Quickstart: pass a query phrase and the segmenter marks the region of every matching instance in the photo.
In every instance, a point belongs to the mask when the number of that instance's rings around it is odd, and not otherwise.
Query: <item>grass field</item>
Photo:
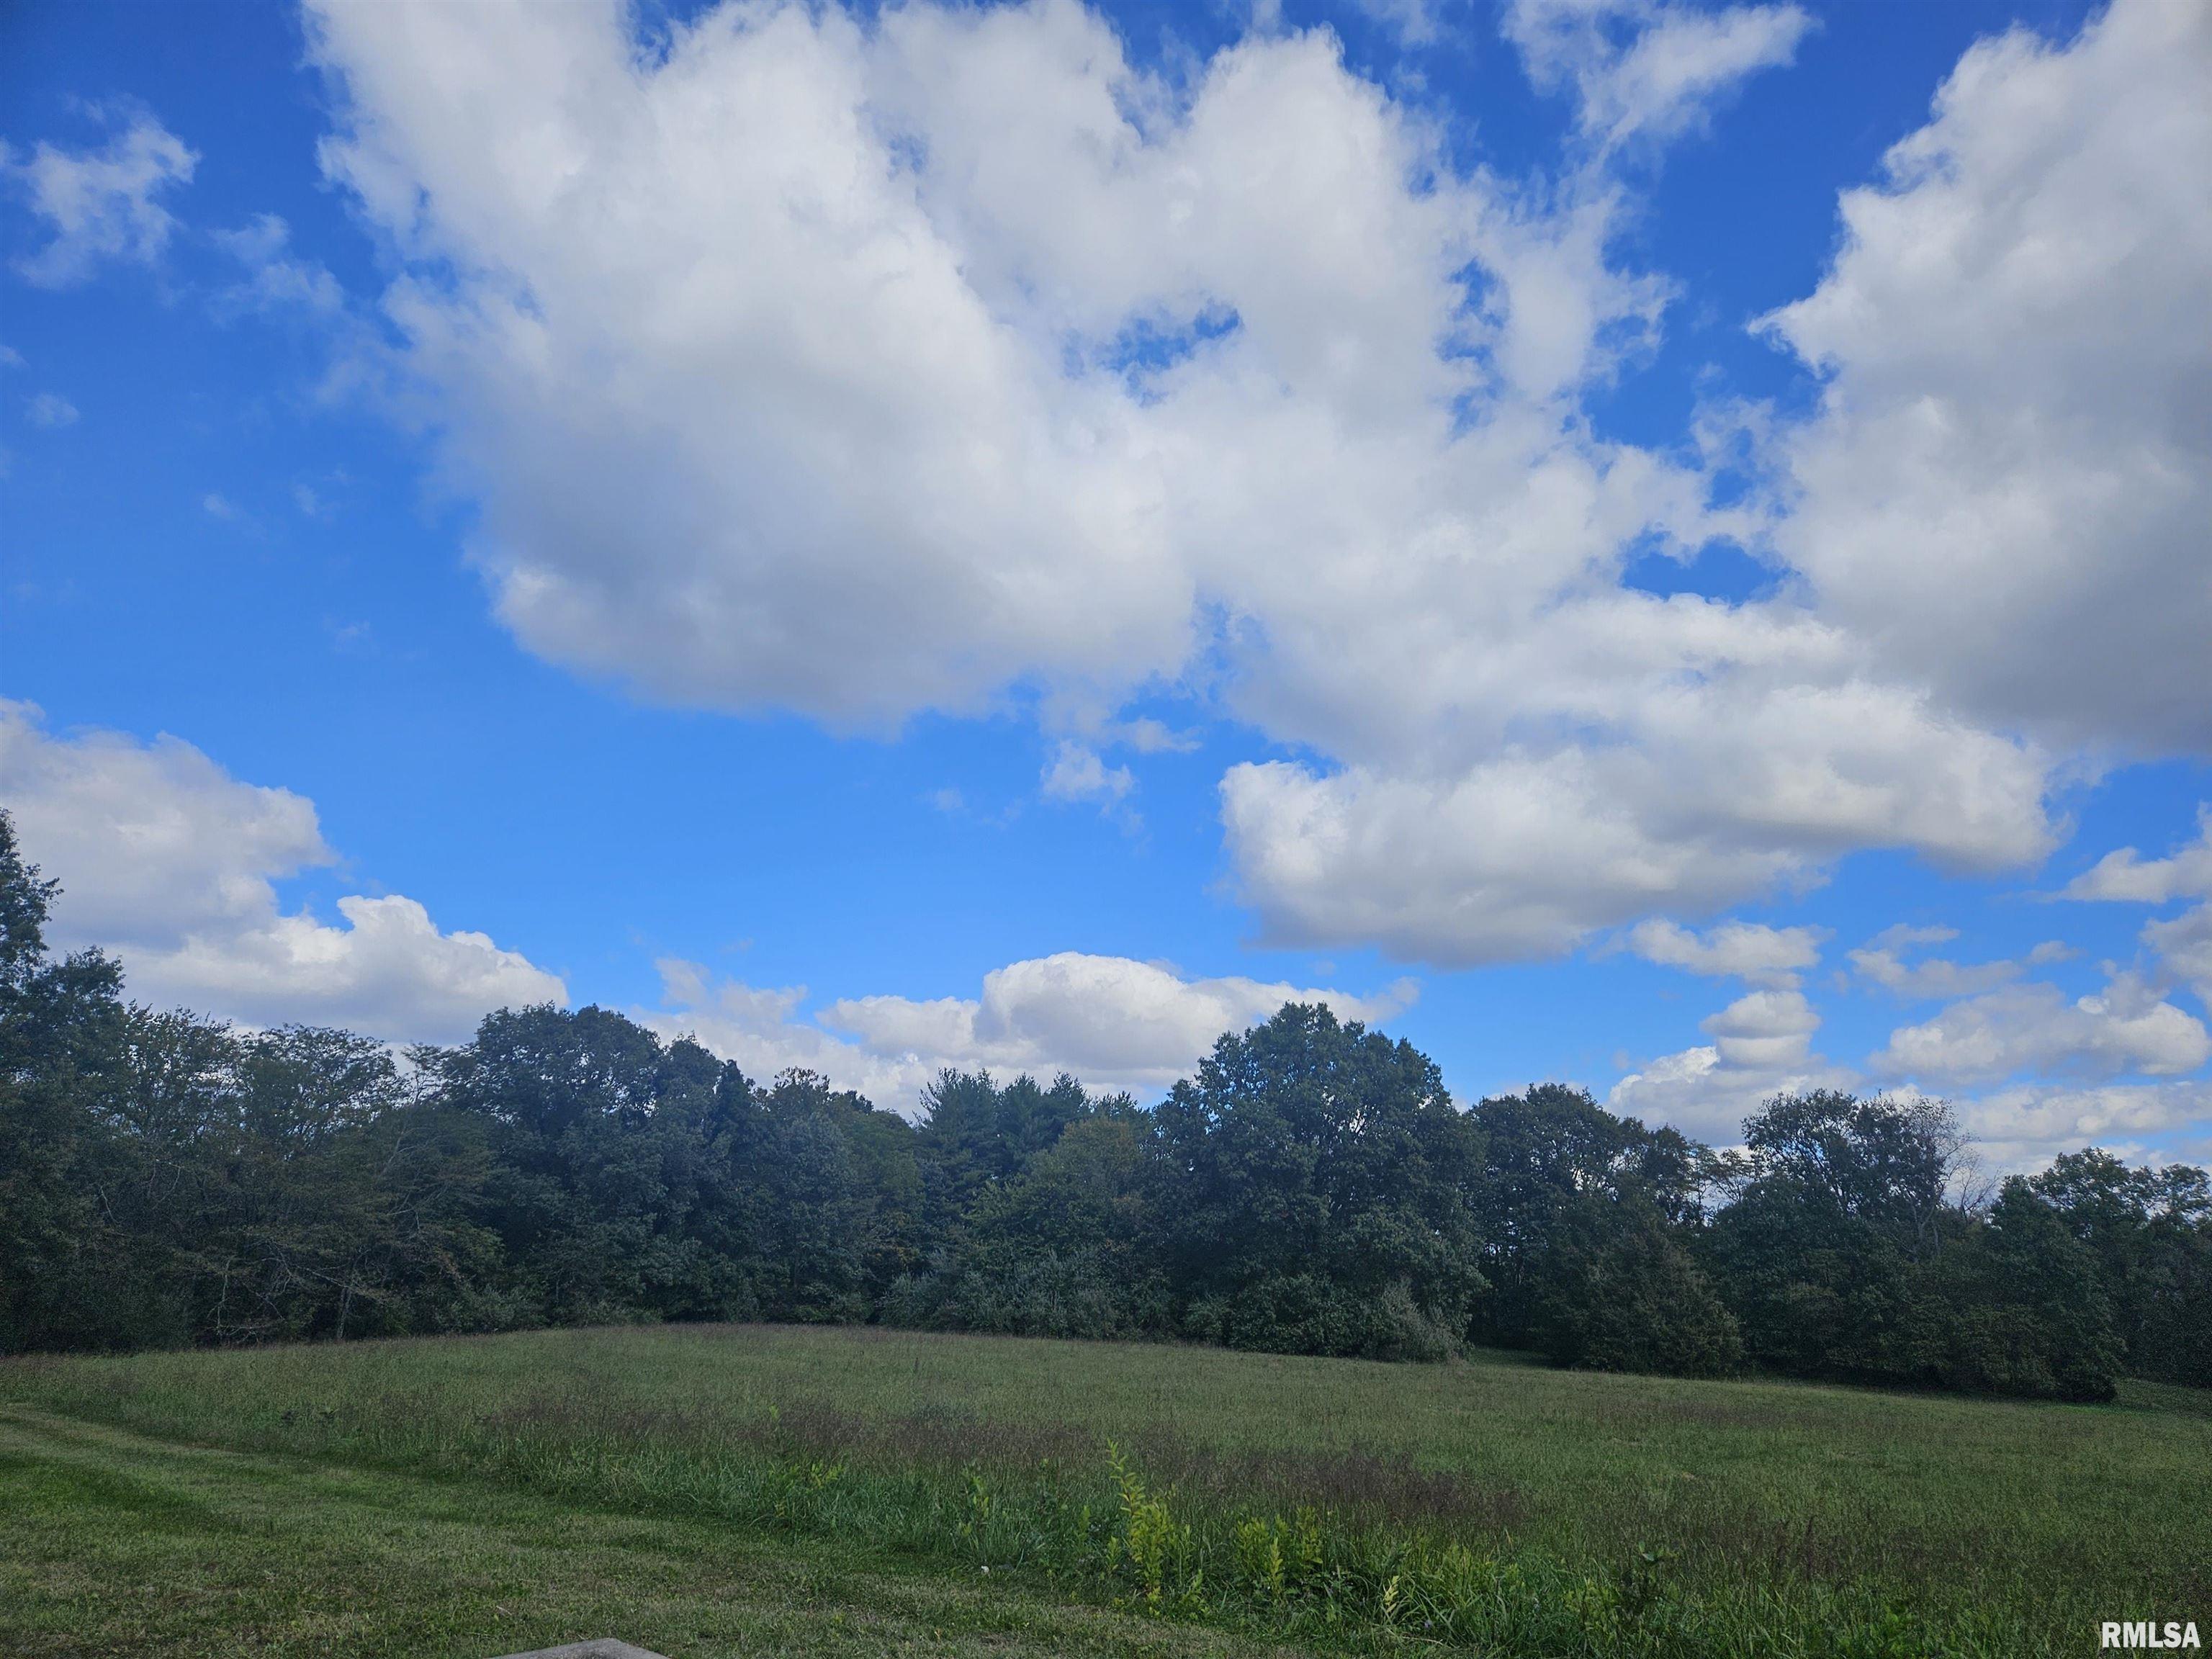
[[[1765,1382],[1698,1382],[1551,1371],[1497,1355],[1438,1366],[1398,1366],[1183,1349],[848,1330],[691,1327],[0,1364],[0,1650],[41,1655],[478,1655],[611,1633],[686,1659],[745,1652],[1234,1654],[1449,1646],[1501,1655],[1968,1656],[1999,1659],[2094,1653],[2101,1620],[2191,1619],[2212,1631],[2212,1401],[2139,1384],[2104,1408],[1985,1402]]]

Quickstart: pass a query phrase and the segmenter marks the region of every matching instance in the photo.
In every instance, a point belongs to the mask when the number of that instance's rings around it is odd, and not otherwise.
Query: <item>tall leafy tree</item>
[[[1948,1201],[1965,1143],[1948,1110],[1938,1102],[1900,1102],[1822,1091],[1778,1096],[1745,1123],[1745,1154],[1729,1170],[1735,1195],[1714,1222],[1704,1251],[1753,1359],[1800,1375],[1917,1382],[1931,1379],[1940,1363],[1944,1310],[1917,1265],[1967,1224],[1962,1212]]]
[[[2053,1210],[2069,1233],[2088,1250],[2112,1311],[2128,1368],[2140,1376],[2212,1387],[2212,1180],[2203,1169],[2175,1164],[2157,1170],[2128,1166],[2106,1151],[2091,1148],[2060,1158],[2027,1183],[2033,1194]]]
[[[1194,1079],[1177,1084],[1157,1110],[1170,1261],[1188,1330],[1241,1346],[1335,1353],[1433,1353],[1448,1350],[1465,1331],[1472,1303],[1484,1287],[1474,1200],[1480,1169],[1480,1133],[1451,1101],[1434,1062],[1403,1041],[1394,1042],[1321,1006],[1289,1004],[1263,1025],[1221,1037]]]
[[[1778,1096],[1745,1124],[1746,1146],[1755,1179],[1786,1188],[1812,1202],[1871,1225],[1913,1260],[1940,1249],[1954,1182],[1963,1170],[1967,1138],[1944,1103],[1933,1099],[1865,1099],[1843,1091],[1824,1090]]]
[[[2087,1401],[2112,1399],[2124,1355],[2092,1253],[2069,1232],[2060,1215],[2016,1176],[2006,1181],[1984,1224],[1970,1230],[1928,1271],[1946,1314],[1936,1345],[1932,1379],[1960,1390]]]
[[[54,961],[44,933],[57,886],[21,858],[11,816],[0,810],[0,1350],[122,1345],[144,1338],[141,1251],[108,1200],[126,1177],[120,1140],[107,1120],[122,1079],[125,1018],[119,967],[95,950]]]
[[[933,1230],[950,1231],[993,1184],[1006,1182],[1019,1175],[1035,1158],[1056,1144],[1064,1130],[1090,1114],[1091,1103],[1077,1080],[1063,1073],[1048,1086],[1023,1073],[1002,1086],[986,1071],[963,1073],[947,1068],[922,1092],[922,1120],[914,1146],[925,1185],[925,1213]]]
[[[818,1073],[787,1071],[762,1097],[763,1123],[754,1172],[762,1194],[760,1246],[765,1270],[763,1309],[771,1317],[814,1322],[859,1320],[869,1313],[872,1257],[895,1247],[898,1212],[887,1200],[894,1181],[909,1200],[920,1192],[909,1152],[902,1170],[864,1122],[880,1115],[856,1094],[836,1090]]]
[[[1475,1192],[1485,1269],[1493,1291],[1478,1304],[1474,1330],[1479,1339],[1510,1346],[1531,1346],[1540,1325],[1555,1331],[1567,1328],[1548,1304],[1568,1294],[1572,1279],[1552,1256],[1571,1242],[1587,1256],[1602,1234],[1618,1236],[1625,1249],[1632,1238],[1671,1235],[1696,1218],[1710,1164],[1708,1151],[1668,1127],[1651,1131],[1635,1120],[1620,1118],[1597,1106],[1585,1091],[1542,1084],[1519,1095],[1485,1099],[1473,1111],[1484,1147],[1484,1175]]]
[[[1171,1328],[1167,1288],[1159,1261],[1158,1170],[1146,1115],[1123,1095],[1099,1100],[1012,1178],[981,1189],[957,1230],[944,1237],[926,1273],[910,1276],[896,1289],[892,1310],[908,1322],[1024,1334],[1101,1338],[1165,1334]]]
[[[2137,1170],[2092,1149],[2005,1188],[1984,1212],[1959,1197],[1962,1137],[1941,1106],[1826,1093],[1778,1097],[1747,1124],[1745,1150],[1725,1158],[1552,1085],[1458,1111],[1428,1057],[1316,1006],[1291,1005],[1255,1029],[1231,1034],[1153,1111],[1077,1084],[947,1072],[925,1094],[921,1127],[803,1071],[758,1085],[702,1048],[602,1008],[501,1010],[465,1045],[406,1054],[344,1031],[302,1027],[243,1033],[188,1013],[125,1006],[118,966],[94,951],[56,961],[44,935],[55,888],[24,861],[0,812],[0,1348],[325,1339],[608,1319],[896,1319],[966,1328],[1103,1337],[1170,1333],[1280,1351],[1407,1357],[1442,1355],[1466,1334],[1535,1347],[1561,1364],[1710,1375],[1751,1361],[1800,1374],[2088,1400],[2109,1398],[2120,1365],[2179,1381],[2212,1382],[2212,1186],[2200,1170]]]
[[[474,1042],[438,1058],[441,1101],[489,1121],[492,1153],[485,1220],[501,1237],[520,1297],[544,1319],[558,1322],[651,1316],[689,1276],[682,1191],[670,1178],[682,1165],[682,1142],[696,1131],[696,1115],[660,1115],[663,1097],[675,1092],[712,1093],[717,1067],[696,1044],[664,1045],[655,1034],[618,1012],[594,1006],[568,1012],[549,1005],[494,1014],[483,1022]]]
[[[1674,1225],[1656,1206],[1633,1191],[1623,1195],[1585,1192],[1565,1200],[1547,1218],[1544,1248],[1533,1264],[1529,1337],[1554,1363],[1595,1369],[1692,1376],[1721,1376],[1740,1370],[1744,1359],[1741,1328]]]
[[[234,1102],[225,1126],[224,1178],[210,1194],[210,1215],[198,1254],[219,1285],[219,1300],[201,1322],[224,1339],[316,1336],[345,1338],[435,1328],[483,1315],[469,1294],[470,1279],[495,1260],[493,1239],[474,1219],[488,1166],[481,1125],[416,1093],[386,1046],[342,1030],[293,1026],[237,1040],[228,1070]]]

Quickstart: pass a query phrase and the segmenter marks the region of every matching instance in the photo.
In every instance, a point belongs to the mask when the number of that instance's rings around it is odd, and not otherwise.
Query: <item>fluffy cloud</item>
[[[1372,997],[1241,978],[1186,979],[1164,966],[1124,958],[1066,952],[1013,963],[986,974],[979,998],[921,1000],[882,995],[834,1000],[811,1024],[799,1017],[804,989],[765,989],[714,981],[696,963],[663,961],[664,1008],[640,1015],[665,1033],[692,1032],[714,1050],[762,1077],[795,1065],[818,1071],[887,1106],[911,1111],[921,1089],[945,1066],[1049,1076],[1064,1069],[1093,1087],[1155,1092],[1190,1071],[1218,1035],[1265,1020],[1286,1001],[1323,1002],[1346,1018],[1382,1021],[1412,1003],[1415,988],[1403,982]]]
[[[1899,995],[1918,1000],[1939,1000],[1974,995],[2017,978],[2022,970],[2018,963],[2006,959],[1965,965],[1940,957],[1908,963],[1896,950],[1865,947],[1847,953],[1855,969],[1866,979]]]
[[[2122,848],[2105,855],[2094,866],[2070,882],[2059,896],[2064,899],[2162,903],[2181,896],[2212,896],[2212,808],[2200,807],[2197,838],[2162,859],[2144,860],[2134,847]]]
[[[0,775],[6,778],[6,799],[30,856],[64,884],[55,926],[63,937],[77,945],[149,937],[173,940],[199,930],[242,926],[272,908],[270,882],[336,860],[320,833],[313,803],[287,790],[240,783],[191,744],[166,735],[147,744],[119,732],[93,731],[61,738],[45,730],[41,711],[21,702],[0,702]]]
[[[2212,1059],[2212,1039],[2201,1022],[2166,1000],[2159,988],[2132,972],[2114,975],[2101,992],[2071,1000],[2047,982],[2004,986],[1953,1005],[1926,1023],[1899,1029],[1869,1063],[1883,1073],[1938,1085],[1992,1080],[2033,1072],[2108,1077],[2132,1072],[2168,1077],[2192,1071]]]
[[[64,885],[50,931],[60,948],[100,944],[122,959],[132,997],[264,1025],[295,1021],[343,1024],[392,1040],[453,1040],[465,1036],[483,1013],[498,1006],[566,999],[562,981],[479,933],[439,931],[419,902],[400,896],[340,898],[341,927],[281,906],[272,882],[335,861],[310,802],[289,791],[239,782],[194,746],[167,735],[147,744],[116,732],[49,733],[34,707],[0,701],[0,775],[27,857]]]
[[[1653,337],[1667,289],[1608,258],[1619,193],[1600,176],[1534,194],[1454,167],[1431,122],[1347,71],[1325,33],[1253,36],[1172,83],[1131,67],[1110,28],[1069,0],[985,9],[913,4],[862,24],[836,7],[728,6],[640,52],[617,6],[313,9],[315,49],[345,96],[326,162],[404,262],[383,304],[459,479],[483,502],[478,561],[505,621],[533,651],[668,700],[731,708],[788,706],[839,725],[888,725],[921,708],[979,708],[1013,689],[1107,708],[1139,688],[1187,689],[1313,760],[1234,768],[1222,782],[1223,817],[1240,885],[1274,939],[1368,945],[1440,963],[1552,952],[1640,915],[1718,908],[1865,846],[1904,847],[1978,871],[2033,860],[2049,848],[2041,750],[1956,720],[1843,629],[1786,597],[1739,606],[1623,587],[1629,550],[1747,531],[1683,464],[1594,437],[1578,399]],[[1768,9],[1721,16],[1635,9],[1638,43],[1586,90],[1607,133],[1678,129],[1705,95],[1795,42],[1798,14]]]
[[[2020,977],[2028,966],[2064,960],[2075,953],[2061,941],[2045,941],[2033,947],[2023,961],[1999,960],[1969,964],[1935,957],[1908,963],[1905,957],[1917,946],[1948,942],[1958,937],[1957,930],[1945,927],[1918,927],[1900,924],[1884,930],[1864,945],[1846,953],[1855,970],[1865,979],[1899,996],[1921,1000],[1944,1000],[1972,996]]]
[[[2152,1153],[2155,1140],[2178,1131],[2212,1128],[2212,1084],[2199,1080],[2071,1088],[2020,1085],[1959,1103],[1960,1120],[1978,1141],[1986,1172],[1994,1175],[2039,1169],[2057,1155],[2096,1144],[2134,1159]]]
[[[1616,1113],[1672,1125],[1692,1135],[1725,1143],[1735,1140],[1744,1121],[1776,1094],[1854,1085],[1856,1078],[1811,1051],[1812,1038],[1822,1022],[1802,993],[1791,988],[1752,992],[1702,1023],[1712,1042],[1660,1057],[1622,1079],[1609,1093],[1608,1104]]]
[[[2212,1051],[2204,1027],[2135,976],[2121,974],[2100,994],[2069,1003],[2051,985],[2010,985],[1963,1000],[1929,1023],[1899,1030],[1869,1063],[1876,1072],[1907,1080],[1903,1093],[1992,1081],[2002,1085],[1985,1094],[1957,1097],[1956,1108],[1988,1174],[2039,1169],[2057,1153],[2097,1143],[2145,1155],[2157,1138],[2179,1129],[2204,1129],[2212,1115],[2212,1082],[2175,1076],[2202,1066]],[[1820,1018],[1799,991],[1778,988],[1747,995],[1702,1023],[1711,1042],[1653,1060],[1622,1079],[1607,1099],[1612,1109],[1724,1144],[1773,1095],[1818,1088],[1864,1089],[1864,1079],[1812,1051]],[[2146,1073],[2166,1082],[2008,1080],[2034,1073],[2103,1079],[2130,1072]],[[1898,928],[1887,936],[1891,945],[1942,942],[1951,930]]]
[[[1784,1069],[1802,1066],[1810,1057],[1809,1041],[1821,1022],[1801,992],[1793,990],[1767,990],[1748,994],[1704,1023],[1704,1029],[1717,1039],[1715,1046],[1720,1064],[1744,1070]]]
[[[912,1113],[921,1088],[935,1076],[934,1068],[919,1057],[876,1055],[801,1017],[807,994],[803,987],[757,988],[741,982],[714,979],[702,964],[670,957],[656,963],[664,986],[661,1008],[632,1010],[632,1016],[667,1038],[691,1036],[757,1079],[768,1079],[789,1068],[823,1073],[837,1086],[856,1090],[882,1107]]]
[[[1505,12],[1504,31],[1521,52],[1534,82],[1548,90],[1572,89],[1577,97],[1582,130],[1607,148],[1638,136],[1666,137],[1702,120],[1713,98],[1753,72],[1789,64],[1813,20],[1794,4],[1712,9],[1652,3],[1652,0],[1514,0]]]
[[[1080,744],[1064,741],[1057,745],[1041,777],[1041,791],[1047,799],[1070,802],[1090,800],[1110,806],[1121,801],[1134,789],[1134,778],[1127,766],[1107,766],[1095,750]]]
[[[16,270],[34,283],[58,288],[84,280],[102,263],[118,259],[153,264],[163,257],[176,222],[157,198],[190,181],[198,161],[197,154],[151,116],[137,112],[103,147],[73,151],[44,142],[20,157],[0,144],[0,176],[9,179],[25,194],[47,234],[45,246],[15,262]]]
[[[333,274],[318,261],[299,256],[290,247],[290,228],[281,216],[264,213],[239,229],[215,232],[210,240],[242,267],[242,279],[218,291],[213,301],[217,316],[234,316],[251,312],[275,313],[300,312],[329,319],[345,309],[345,295]]]
[[[1892,671],[1936,687],[1956,708],[2055,738],[2146,750],[2212,748],[2212,586],[2204,580],[2207,523],[2212,523],[2212,338],[2203,313],[2212,264],[2212,9],[2159,0],[2116,0],[2065,46],[2021,28],[1971,48],[1939,92],[1931,122],[1889,151],[1881,184],[1845,194],[1843,248],[1815,292],[1768,319],[1774,335],[1827,377],[1820,412],[1786,447],[1792,506],[1775,532],[1779,552],[1813,582],[1822,614],[1874,643]]]
[[[1413,998],[1409,982],[1370,997],[1239,977],[1185,980],[1164,965],[1065,951],[994,969],[985,976],[981,1000],[920,1001],[883,996],[836,1001],[823,1014],[826,1024],[851,1033],[872,1053],[969,1057],[971,1063],[1039,1072],[1065,1069],[1115,1086],[1160,1087],[1188,1072],[1222,1032],[1259,1023],[1289,1001],[1326,1003],[1346,1018],[1378,1021],[1402,1010]]]
[[[2197,836],[2162,859],[2144,860],[2134,847],[2116,849],[2067,885],[2057,896],[2066,899],[2163,904],[2181,897],[2212,897],[2212,807],[2199,806]],[[2172,918],[2147,922],[2142,933],[2143,943],[2158,954],[2167,971],[2190,985],[2201,1003],[2212,1011],[2212,904],[2207,902]]]
[[[1223,780],[1224,822],[1243,890],[1284,943],[1376,943],[1403,957],[1460,963],[1558,953],[1600,929],[1661,909],[1712,910],[1788,880],[1805,880],[1853,845],[1912,845],[1951,868],[1987,871],[2033,860],[2050,846],[2038,761],[2009,743],[1934,722],[1914,701],[1861,683],[1820,688],[1731,685],[1729,665],[1715,664],[1716,678],[1689,689],[1652,682],[1637,698],[1630,684],[1598,676],[1581,684],[1593,721],[1549,753],[1511,752],[1442,775],[1355,767],[1325,775],[1293,762],[1237,765]],[[1595,707],[1609,705],[1610,741],[1600,737]]]
[[[1652,919],[1638,925],[1626,938],[1627,947],[1647,961],[1706,976],[1735,977],[1780,988],[1794,987],[1799,973],[1815,965],[1827,930],[1812,927],[1776,927],[1738,921],[1725,922],[1701,935],[1669,921]]]
[[[1059,179],[1080,196],[1038,221],[1040,254],[1073,258],[1047,232],[1103,246],[1102,283],[1124,277],[1120,234],[1157,250],[1170,227],[1134,222],[1164,203],[1097,199],[1143,147],[1113,106],[1112,40],[1081,13],[895,13],[872,34],[834,9],[729,8],[707,15],[650,66],[630,47],[623,9],[604,5],[319,10],[319,49],[352,93],[347,132],[326,151],[335,170],[418,264],[386,297],[417,374],[441,398],[457,463],[483,492],[487,534],[478,553],[505,618],[528,645],[558,661],[628,678],[663,697],[730,706],[783,703],[843,723],[890,720],[922,707],[972,708],[1010,678],[1046,665],[1077,679],[1172,671],[1189,647],[1191,582],[1170,556],[1130,452],[1145,436],[1120,376],[1105,365],[1069,378],[1040,335],[1070,317],[1010,315],[994,307],[1019,279],[987,224],[958,239],[933,212],[921,169],[966,161],[957,148],[1007,151],[1007,166],[1067,167],[1070,147],[1097,140],[1106,179]],[[949,107],[933,131],[902,100],[990,95],[996,107]],[[974,71],[957,87],[910,74],[937,56]],[[450,258],[459,283],[434,283],[424,268]]]
[[[193,933],[169,949],[123,944],[120,950],[135,996],[167,1003],[181,1003],[260,1025],[298,1021],[340,1024],[393,1040],[453,1042],[466,1038],[483,1014],[495,1008],[567,1000],[563,981],[479,932],[441,932],[418,902],[399,896],[349,896],[335,902],[345,926],[322,923],[306,913],[269,913],[236,933]]]
[[[2166,969],[2190,985],[2201,1004],[2212,1012],[2212,904],[2200,905],[2172,920],[2147,923],[2142,936],[2145,943],[2159,953]]]

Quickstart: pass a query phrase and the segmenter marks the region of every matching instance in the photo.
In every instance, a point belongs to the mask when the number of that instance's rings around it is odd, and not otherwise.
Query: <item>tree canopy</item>
[[[543,1006],[493,1012],[466,1044],[400,1052],[349,1032],[296,1026],[258,1032],[126,1002],[119,965],[98,950],[57,958],[45,936],[55,887],[25,863],[0,812],[0,1352],[322,1339],[636,1320],[871,1321],[1006,1333],[1203,1340],[1285,1352],[1422,1359],[1478,1342],[1534,1350],[1562,1364],[1712,1376],[1751,1367],[1799,1376],[2082,1400],[2107,1399],[2123,1373],[2212,1387],[2212,1182],[2197,1169],[2142,1170],[2088,1148],[1978,1201],[1963,1181],[1965,1140],[1941,1103],[1818,1092],[1771,1100],[1725,1152],[1610,1113],[1581,1091],[1551,1083],[1461,1108],[1427,1055],[1319,1006],[1291,1004],[1252,1029],[1231,1032],[1153,1109],[1058,1078],[944,1073],[909,1120],[805,1071],[755,1080],[687,1037],[670,1042],[615,1010]]]

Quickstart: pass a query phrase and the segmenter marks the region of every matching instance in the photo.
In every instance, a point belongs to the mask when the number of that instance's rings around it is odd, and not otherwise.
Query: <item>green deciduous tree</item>
[[[1696,1222],[1711,1158],[1705,1149],[1668,1127],[1655,1130],[1605,1111],[1583,1091],[1549,1084],[1480,1103],[1472,1114],[1482,1136],[1485,1164],[1475,1197],[1485,1272],[1493,1289],[1477,1306],[1474,1332],[1480,1340],[1515,1347],[1543,1346],[1558,1357],[1595,1352],[1565,1338],[1574,1322],[1561,1303],[1581,1272],[1595,1270],[1609,1237],[1617,1243],[1624,1268],[1632,1257],[1656,1270],[1667,1262],[1667,1253],[1643,1249],[1632,1240],[1671,1239]],[[1577,1358],[1567,1363],[1609,1363],[1627,1370],[1655,1367]],[[1613,1351],[1624,1355],[1637,1346],[1631,1342]],[[1573,1265],[1560,1258],[1571,1248]]]
[[[2030,1191],[2055,1211],[2069,1234],[2087,1249],[2109,1303],[2129,1370],[2138,1375],[2199,1386],[2212,1386],[2212,1180],[2203,1169],[2178,1164],[2154,1170],[2128,1166],[2106,1151],[2092,1148],[2062,1157],[2027,1182]]]
[[[1960,1390],[2092,1401],[2112,1399],[2124,1354],[2093,1255],[2067,1229],[2059,1213],[2016,1176],[2006,1181],[1984,1224],[1970,1229],[1928,1272],[1929,1291],[1940,1300],[1942,1317],[1932,1343],[1934,1381]]]
[[[1668,1218],[1646,1200],[1589,1193],[1566,1200],[1549,1218],[1546,1247],[1533,1265],[1532,1344],[1558,1364],[1604,1370],[1690,1376],[1723,1376],[1741,1370],[1745,1353],[1738,1324]]]
[[[1778,1097],[1747,1123],[1742,1152],[1723,1156],[1553,1085],[1458,1110],[1427,1056],[1315,1006],[1291,1005],[1254,1029],[1231,1033],[1154,1109],[1077,1083],[945,1072],[923,1095],[919,1126],[805,1071],[759,1085],[701,1047],[601,1007],[499,1010],[464,1045],[406,1052],[338,1030],[240,1031],[186,1012],[127,1006],[121,969],[96,951],[56,960],[44,932],[55,888],[24,861],[0,812],[0,1350],[331,1339],[612,1319],[871,1320],[1067,1337],[1185,1336],[1276,1351],[1407,1358],[1443,1356],[1466,1337],[1536,1349],[1561,1364],[1712,1376],[1748,1364],[1796,1375],[2091,1401],[2110,1397],[2119,1371],[2212,1383],[2212,1185],[2201,1170],[2136,1170],[2093,1148],[1973,1206],[1960,1196],[1962,1137],[1942,1105],[1823,1092]]]
[[[1288,1005],[1267,1024],[1220,1038],[1193,1080],[1177,1084],[1157,1110],[1170,1274],[1183,1303],[1186,1329],[1238,1346],[1376,1356],[1446,1352],[1465,1332],[1472,1304],[1484,1286],[1474,1201],[1480,1173],[1480,1133],[1452,1103],[1434,1063],[1403,1041],[1395,1042],[1317,1005]]]
[[[110,1122],[123,1082],[125,1012],[118,964],[94,951],[54,961],[46,946],[45,927],[57,886],[22,860],[9,815],[0,811],[0,1350],[129,1345],[150,1334],[141,1284],[146,1266],[138,1242],[112,1213],[106,1199],[125,1178],[122,1145]]]

